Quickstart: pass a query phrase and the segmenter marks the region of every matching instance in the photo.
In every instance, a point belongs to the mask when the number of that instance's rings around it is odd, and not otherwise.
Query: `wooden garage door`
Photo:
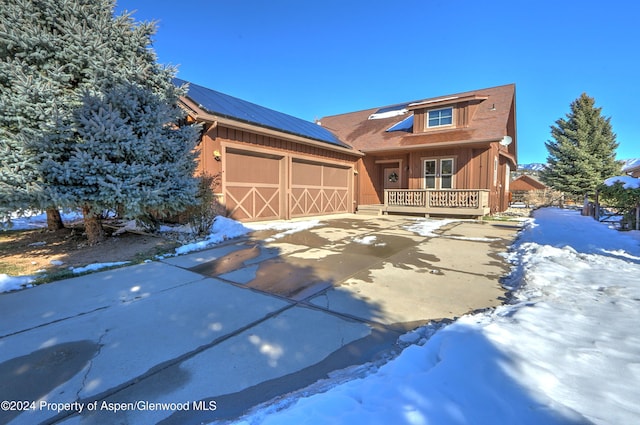
[[[237,220],[246,221],[276,219],[285,218],[284,211],[284,195],[282,185],[283,174],[282,169],[284,161],[282,156],[260,155],[250,152],[227,150],[225,157],[225,188],[224,193],[226,207],[231,213],[231,217]]]
[[[297,217],[350,212],[351,197],[350,192],[350,168],[343,168],[325,164],[304,162],[296,159],[292,160],[291,179],[290,213],[292,217]]]

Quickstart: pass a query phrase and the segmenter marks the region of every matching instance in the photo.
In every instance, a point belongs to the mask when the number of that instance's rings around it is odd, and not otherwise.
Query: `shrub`
[[[215,219],[219,215],[226,216],[226,210],[218,200],[214,190],[220,185],[221,174],[219,173],[215,175],[205,174],[199,177],[198,190],[196,197],[196,204],[187,210],[188,221],[194,235],[202,237],[208,234]]]

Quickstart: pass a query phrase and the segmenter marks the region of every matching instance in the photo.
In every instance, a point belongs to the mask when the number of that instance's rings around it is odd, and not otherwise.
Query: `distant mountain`
[[[623,172],[626,172],[626,170],[640,165],[640,158],[631,158],[633,159],[628,159],[622,160],[623,164],[622,168]]]
[[[518,171],[523,172],[538,172],[542,170],[546,167],[546,164],[540,163],[532,163],[528,164],[518,164]],[[628,169],[640,165],[640,158],[633,158],[629,159],[620,160],[623,164],[622,169],[624,173]]]
[[[528,164],[519,164],[518,166],[518,170],[521,171],[539,171],[543,170],[546,166],[546,164],[540,163],[532,163]]]

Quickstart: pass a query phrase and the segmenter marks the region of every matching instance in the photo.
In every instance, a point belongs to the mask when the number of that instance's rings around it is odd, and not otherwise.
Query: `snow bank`
[[[638,335],[640,288],[640,245],[637,240],[572,211],[545,209],[536,211],[534,222],[528,222],[508,257],[515,267],[508,283],[515,289],[514,302],[485,313],[466,316],[437,332],[424,343],[411,344],[396,358],[380,368],[370,366],[369,375],[331,386],[323,393],[302,393],[302,397],[282,400],[242,418],[239,424],[483,424],[487,423],[552,424],[585,423],[636,423],[640,417],[640,396],[637,385],[640,380],[640,339]]]
[[[211,245],[217,244],[227,240],[245,235],[252,230],[237,221],[221,216],[217,216],[211,228],[211,232],[205,240],[189,244],[176,248],[175,252],[179,255],[194,251],[203,249]]]
[[[31,282],[33,282],[34,278],[33,276],[10,276],[6,274],[0,274],[0,293],[13,291],[29,287],[31,287]]]

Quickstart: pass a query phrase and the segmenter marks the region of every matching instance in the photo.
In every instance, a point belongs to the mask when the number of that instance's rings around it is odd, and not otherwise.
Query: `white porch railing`
[[[448,215],[468,215],[480,217],[489,213],[489,208],[488,204],[489,196],[489,191],[481,189],[449,189],[445,190],[405,189],[387,189],[384,193],[384,202],[382,212],[395,212]]]

